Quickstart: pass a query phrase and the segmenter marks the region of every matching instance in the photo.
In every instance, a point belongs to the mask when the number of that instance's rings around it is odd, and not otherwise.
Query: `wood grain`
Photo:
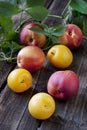
[[[59,69],[54,68],[50,63],[46,60],[43,67],[37,72],[32,74],[33,78],[33,83],[32,87],[29,91],[19,94],[15,93],[10,90],[6,84],[6,78],[8,74],[15,66],[11,64],[5,63],[3,63],[3,68],[0,72],[0,84],[1,88],[0,97],[0,130],[58,130],[87,130],[87,82],[87,66],[86,68],[87,60],[87,46],[86,41],[83,41],[82,45],[76,50],[72,51],[72,52],[74,56],[74,60],[71,66],[66,69],[68,69],[72,70],[78,74],[80,81],[80,86],[79,90],[78,95],[71,100],[69,101],[64,102],[60,101],[57,99],[55,99],[56,104],[56,108],[55,112],[53,116],[53,120],[47,119],[49,120],[42,121],[34,119],[29,113],[27,107],[29,101],[32,95],[38,92],[47,92],[46,85],[49,78],[51,74]],[[49,4],[46,0],[47,6],[52,14],[61,15],[63,10],[66,5],[68,0],[53,0],[49,0]],[[47,17],[43,22],[50,26],[61,24],[63,24],[61,20],[57,18],[57,19],[51,17]]]

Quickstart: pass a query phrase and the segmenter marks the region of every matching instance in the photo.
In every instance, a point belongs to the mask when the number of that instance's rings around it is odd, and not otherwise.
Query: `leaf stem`
[[[50,14],[47,16],[51,17],[58,18],[62,19],[62,16],[54,15],[50,15]]]
[[[12,56],[8,57],[2,52],[0,54],[0,61],[5,61],[10,62],[14,63],[13,62],[17,60],[17,57],[10,57]],[[15,63],[16,63],[17,62],[15,62]]]
[[[33,20],[31,19],[33,18],[29,17],[27,18],[22,21],[21,22],[17,27],[15,31],[17,32],[23,24],[27,22],[28,21],[29,22]]]

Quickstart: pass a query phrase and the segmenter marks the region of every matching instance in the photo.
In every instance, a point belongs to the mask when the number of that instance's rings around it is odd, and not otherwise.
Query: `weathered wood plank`
[[[56,129],[63,130],[87,130],[87,98],[86,94],[87,90],[87,66],[86,68],[87,60],[87,54],[86,50],[87,46],[86,41],[85,41],[78,50],[73,51],[74,56],[74,60],[71,66],[68,68],[66,69],[70,69],[74,71],[78,74],[80,81],[80,88],[78,94],[75,98],[70,101],[62,102],[56,99],[55,98],[56,106],[56,110],[54,114],[55,118],[58,114],[60,117],[62,121],[63,118],[63,124],[51,122],[50,119],[43,121],[41,121],[37,120],[30,116],[29,111],[28,113],[27,105],[29,100],[33,93],[40,92],[42,91],[47,92],[46,87],[47,82],[50,75],[58,69],[54,68],[53,66],[49,64],[47,60],[46,61],[42,69],[36,73],[33,74],[34,81],[33,85],[33,89],[30,90],[21,94],[18,94],[14,93],[6,86],[3,90],[1,94],[0,101],[0,129],[3,130],[48,130],[58,130]],[[61,15],[61,13],[67,2],[66,0],[61,1],[63,2],[56,0],[54,0],[52,4],[49,9],[50,9],[53,14],[55,13],[59,15]],[[51,17],[48,17],[44,22],[48,25],[50,26],[55,25],[59,23],[59,24],[63,23],[58,19],[55,20],[55,19]],[[7,73],[7,71],[4,72]]]
[[[52,5],[53,0],[48,0],[50,1],[46,0],[45,3],[45,7],[47,8],[51,7],[49,6]]]
[[[15,64],[12,64],[4,62],[1,64],[0,73],[0,90],[2,90],[3,89],[6,82],[6,78],[10,71],[14,68]]]
[[[63,11],[64,11],[65,7],[67,4],[68,0],[60,0],[62,1],[58,0],[53,0],[53,2],[51,6],[49,8],[51,16],[52,15],[56,15],[61,16]],[[49,25],[47,26],[52,26],[62,24],[63,20],[58,18],[52,17],[47,17],[45,21],[42,21],[46,23],[45,24]]]
[[[40,130],[48,130],[49,127],[50,130],[54,130],[58,129],[63,130],[61,129],[74,130],[86,130],[87,128],[87,123],[86,125],[87,119],[86,111],[87,109],[87,93],[86,95],[87,89],[87,66],[86,68],[87,60],[86,58],[87,56],[86,50],[87,46],[86,42],[83,42],[82,46],[76,51],[73,51],[74,56],[74,60],[72,65],[68,68],[66,69],[70,69],[74,71],[78,74],[80,81],[80,88],[78,94],[75,98],[70,101],[64,102],[58,101],[60,100],[55,99],[56,103],[56,108],[55,115],[53,116],[59,115],[64,122],[64,124],[60,125],[60,123],[52,123],[49,121],[44,121],[41,125]],[[56,70],[55,68],[54,72]]]
[[[7,85],[4,90],[2,92],[0,98],[0,129],[3,130],[1,129],[12,130],[16,130],[20,122],[22,117],[24,116],[25,112],[25,111],[27,108],[28,103],[29,99],[32,96],[33,92],[34,87],[35,89],[36,84],[38,81],[39,71],[33,75],[33,83],[32,87],[29,91],[19,94],[12,92],[8,87]],[[36,128],[37,127],[39,123],[40,122],[33,119],[32,120],[30,115],[29,117],[29,113],[27,113],[27,114],[30,119],[31,124],[31,126],[33,121],[34,126],[34,128],[36,124]],[[26,111],[28,112],[28,110]]]

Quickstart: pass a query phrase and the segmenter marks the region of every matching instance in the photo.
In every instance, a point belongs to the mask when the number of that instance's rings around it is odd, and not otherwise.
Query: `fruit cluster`
[[[81,44],[82,42],[83,36],[82,32],[78,26],[73,24],[67,24],[65,33],[61,36],[58,37],[58,40],[60,40],[60,44],[52,46],[48,51],[47,54],[45,54],[42,48],[46,43],[47,37],[43,34],[37,33],[30,30],[30,28],[34,26],[38,28],[40,28],[40,26],[34,23],[29,23],[23,27],[20,33],[20,39],[21,43],[25,46],[18,52],[17,58],[17,62],[18,68],[14,70],[9,74],[7,79],[8,85],[14,92],[23,92],[27,90],[31,87],[33,82],[33,78],[31,73],[34,72],[38,71],[43,65],[45,61],[46,56],[48,61],[51,64],[55,67],[61,69],[65,69],[69,67],[73,61],[73,55],[71,50],[74,49],[78,48]],[[50,77],[47,84],[47,90],[48,94],[43,92],[38,93],[31,98],[29,102],[28,107],[30,114],[34,117],[38,119],[46,119],[48,118],[54,113],[55,109],[55,102],[53,98],[54,97],[55,97],[61,100],[68,100],[73,98],[78,93],[79,85],[79,79],[77,74],[71,70],[61,70],[54,72]]]

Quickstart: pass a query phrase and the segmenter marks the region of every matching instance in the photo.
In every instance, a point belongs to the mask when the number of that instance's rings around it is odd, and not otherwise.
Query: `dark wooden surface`
[[[49,119],[44,121],[37,120],[32,117],[29,113],[27,108],[28,102],[31,97],[34,93],[41,92],[47,92],[46,87],[47,82],[50,75],[58,69],[56,69],[46,61],[43,67],[39,71],[32,74],[34,81],[33,80],[33,85],[31,89],[23,93],[19,94],[13,92],[8,88],[6,79],[10,71],[14,69],[16,65],[11,64],[7,63],[3,63],[3,67],[0,71],[0,130],[87,130],[87,45],[86,41],[83,41],[82,45],[80,47],[77,51],[73,51],[74,59],[74,60],[71,66],[66,69],[68,69],[72,70],[78,74],[80,81],[80,88],[77,96],[73,99],[69,101],[64,102],[58,101],[60,100],[55,99],[56,105],[56,110],[52,118],[53,119],[58,117],[56,117],[57,115],[61,118],[55,121],[57,121],[55,124],[54,120]],[[61,15],[62,12],[67,3],[68,0],[48,0],[46,3],[47,8],[53,13],[51,14]],[[50,17],[43,21],[43,22],[50,26],[55,25],[61,24],[62,22],[61,20]]]

